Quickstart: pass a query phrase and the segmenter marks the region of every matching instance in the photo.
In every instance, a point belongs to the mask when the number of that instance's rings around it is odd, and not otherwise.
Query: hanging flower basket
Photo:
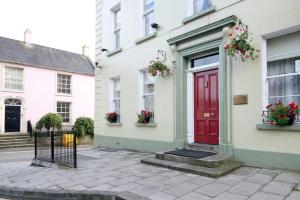
[[[248,27],[239,20],[233,26],[224,28],[223,33],[224,31],[225,38],[227,39],[225,43],[224,48],[228,56],[234,57],[243,61],[254,60],[257,58],[260,51],[255,49],[252,45],[251,42],[252,42],[252,38],[250,38],[251,33],[249,33]]]
[[[270,122],[271,125],[284,126],[288,125],[292,125],[294,122],[295,118],[298,113],[298,105],[293,102],[288,105],[284,105],[280,100],[279,102],[275,104],[276,105],[271,104],[266,107],[267,109],[268,114],[267,117]]]
[[[111,113],[106,113],[105,119],[110,123],[116,123],[118,119],[118,114],[115,112],[109,112]]]
[[[155,76],[160,76],[164,78],[166,78],[172,76],[171,70],[168,67],[165,63],[164,61],[161,61],[157,56],[156,60],[152,60],[151,59],[150,64],[147,68],[148,73],[152,76],[157,77]]]

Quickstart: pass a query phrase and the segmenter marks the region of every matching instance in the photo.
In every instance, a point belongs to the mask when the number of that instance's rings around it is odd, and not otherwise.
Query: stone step
[[[186,149],[198,151],[204,151],[218,153],[219,151],[219,146],[217,145],[212,145],[197,143],[194,143],[190,144],[185,144],[184,148]]]
[[[198,175],[210,177],[215,178],[223,176],[242,166],[242,163],[238,162],[230,162],[229,164],[223,165],[219,167],[212,168],[194,165],[185,163],[175,162],[153,158],[147,158],[149,159],[145,159],[141,160],[141,163],[159,167],[167,168],[170,169],[184,172]]]
[[[175,155],[164,153],[156,153],[156,159],[165,160],[169,161],[176,162],[184,163],[194,165],[206,167],[210,168],[219,167],[223,165],[230,164],[228,163],[232,162],[232,158],[231,156],[220,153],[213,155],[204,157],[199,159],[195,158],[188,157]]]
[[[0,141],[0,145],[3,146],[13,145],[17,144],[21,145],[22,144],[33,144],[33,141],[31,140],[26,140],[22,141],[4,141],[6,142]]]
[[[13,139],[24,138],[32,138],[28,135],[0,135],[0,139],[3,140]]]
[[[27,141],[32,141],[35,139],[28,137],[30,138],[16,138],[4,139],[0,138],[0,144],[4,142],[4,143],[7,142],[12,142]]]
[[[30,147],[34,147],[34,144],[19,144],[5,145],[1,145],[0,143],[0,149],[13,148],[21,148]]]

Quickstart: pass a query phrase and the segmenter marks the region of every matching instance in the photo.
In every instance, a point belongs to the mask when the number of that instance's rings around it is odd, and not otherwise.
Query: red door
[[[218,70],[208,70],[210,71],[199,72],[194,75],[194,137],[195,143],[215,144],[219,144],[219,108],[218,85]]]

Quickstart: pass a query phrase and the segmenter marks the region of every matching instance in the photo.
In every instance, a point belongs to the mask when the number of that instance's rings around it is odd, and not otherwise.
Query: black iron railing
[[[77,168],[77,139],[76,135],[71,131],[63,130],[65,131],[39,131],[35,132],[35,159],[51,162],[67,166]]]
[[[263,111],[262,115],[264,125],[265,124],[271,124],[271,122],[269,118],[270,112],[270,111],[264,110],[266,111]],[[299,114],[295,116],[294,123],[300,123],[300,116]],[[300,113],[299,111],[298,113]]]

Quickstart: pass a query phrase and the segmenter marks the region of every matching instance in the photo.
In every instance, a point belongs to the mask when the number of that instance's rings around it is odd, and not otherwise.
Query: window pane
[[[145,94],[154,93],[154,84],[144,84],[144,92]]]
[[[70,121],[70,107],[71,103],[67,102],[57,102],[57,112],[62,118],[64,123],[69,123]]]
[[[57,91],[58,93],[71,94],[71,76],[69,75],[58,74],[57,77]]]
[[[151,26],[151,25],[154,21],[154,12],[151,12],[145,15],[145,35],[147,35],[155,31],[153,29]]]
[[[4,85],[6,89],[10,89],[21,90],[23,89],[23,69],[10,67],[5,67],[5,83]]]
[[[120,30],[116,31],[115,32],[115,49],[121,48],[120,47]]]
[[[154,9],[154,0],[145,0],[145,5],[144,9],[145,13],[149,11]]]
[[[195,67],[197,67],[210,64],[214,63],[218,63],[219,61],[219,54],[213,54],[215,55],[211,55],[200,58],[194,59],[192,62],[192,68]]]
[[[148,95],[144,97],[144,108],[146,111],[150,111],[153,112],[154,110],[154,95]]]
[[[275,61],[272,62],[268,62],[267,73],[268,76],[273,76],[277,75],[293,73],[296,72],[295,60],[300,59],[300,57],[296,57],[298,58],[291,58],[283,60]]]
[[[212,5],[210,1],[211,0],[194,0],[194,13],[200,12],[211,7]]]
[[[300,94],[300,75],[291,75],[289,76],[273,78],[269,79],[268,82],[269,97],[276,96],[295,95],[296,95]]]

